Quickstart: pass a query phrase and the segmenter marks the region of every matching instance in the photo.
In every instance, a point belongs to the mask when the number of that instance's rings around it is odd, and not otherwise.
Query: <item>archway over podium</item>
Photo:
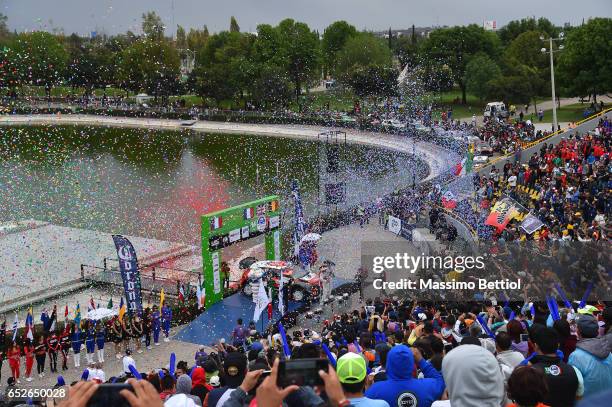
[[[221,265],[221,252],[224,247],[256,237],[265,235],[265,255],[267,260],[280,260],[281,254],[280,215],[280,203],[278,195],[274,195],[222,210],[203,215],[201,219],[202,231],[202,242],[203,272],[205,292],[205,304],[207,308],[223,299],[223,290],[220,273]]]

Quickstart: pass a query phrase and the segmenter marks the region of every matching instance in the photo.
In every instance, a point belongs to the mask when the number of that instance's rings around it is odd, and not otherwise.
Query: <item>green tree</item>
[[[370,95],[388,95],[394,93],[398,73],[392,66],[391,51],[383,40],[369,33],[361,33],[348,39],[344,47],[338,54],[335,75],[342,83],[352,88],[358,96],[363,97]]]
[[[357,68],[371,66],[390,66],[392,61],[391,56],[391,51],[382,39],[376,37],[372,34],[368,33],[361,33],[348,39],[342,50],[338,53],[335,74],[341,80],[353,70]]]
[[[12,95],[16,96],[16,91],[22,82],[22,75],[15,50],[6,46],[2,46],[0,49],[0,89],[7,89]]]
[[[268,24],[262,24],[257,27],[257,38],[254,44],[253,53],[254,60],[259,64],[263,65],[267,63],[271,63],[280,67],[286,71],[286,62],[283,54],[281,51],[282,46],[281,35],[278,29]]]
[[[40,86],[44,86],[48,97],[50,97],[52,88],[60,82],[64,75],[68,59],[68,54],[64,47],[57,37],[49,33],[40,31],[29,33],[22,33],[16,36],[12,43],[11,49],[14,51],[15,63],[19,73],[18,77],[21,83],[26,83]]]
[[[612,42],[610,34],[612,30],[612,18],[595,18],[590,20],[585,24],[573,30],[569,33],[565,42],[565,49],[559,55],[558,71],[561,83],[571,94],[579,96],[593,95],[596,102],[596,95],[612,91],[612,52]]]
[[[167,97],[177,91],[178,85],[180,63],[177,51],[167,40],[155,41],[148,38],[144,38],[129,46],[122,53],[119,69],[119,78],[122,88],[136,92],[143,90],[156,98],[161,97],[163,103],[167,102]]]
[[[513,75],[507,76],[505,75],[490,81],[488,85],[492,95],[496,95],[499,99],[518,104],[526,104],[530,102],[530,88],[528,83],[524,80],[524,76],[520,75]]]
[[[206,26],[201,30],[191,28],[186,38],[187,48],[197,52],[202,49],[205,45],[209,37],[208,29]]]
[[[100,88],[104,89],[107,85],[111,85],[114,81],[115,65],[115,56],[111,50],[102,43],[89,42],[70,50],[70,58],[66,78],[68,83],[73,87],[84,87],[86,94],[91,94],[94,89]]]
[[[8,19],[6,15],[0,13],[0,43],[4,43],[8,38],[10,35],[7,24]]]
[[[142,14],[142,29],[145,36],[150,39],[154,41],[158,41],[164,38],[165,27],[161,18],[155,11],[151,11]]]
[[[559,33],[559,29],[552,24],[548,19],[542,17],[538,19],[532,18],[526,18],[519,20],[515,20],[511,21],[500,29],[498,33],[503,45],[508,45],[521,34],[530,31],[536,31],[545,33],[549,36],[554,36]]]
[[[467,65],[466,68],[466,77],[465,79],[467,91],[476,96],[482,101],[483,100],[491,95],[491,82],[501,77],[501,70],[497,64],[490,57],[485,54],[481,54],[473,57]]]
[[[288,77],[286,72],[280,67],[274,64],[267,63],[259,66],[258,71],[250,82],[249,91],[255,105],[263,107],[267,109],[276,108],[286,106],[292,95],[292,84]]]
[[[230,32],[240,32],[240,28],[235,17],[233,16],[231,16],[230,23]]]
[[[279,23],[277,29],[279,33],[281,58],[284,63],[284,67],[293,83],[296,97],[298,101],[303,85],[309,86],[319,75],[320,57],[319,36],[309,28],[307,24],[295,21],[291,19],[285,19]]]
[[[394,42],[394,47],[393,51],[398,58],[402,67],[406,65],[413,67],[419,64],[419,48],[416,36],[413,37],[401,36],[396,38]]]
[[[467,101],[466,92],[465,73],[468,62],[475,55],[479,53],[485,53],[495,60],[499,51],[499,40],[496,34],[485,30],[481,27],[474,24],[466,26],[457,26],[449,28],[438,29],[431,32],[429,37],[424,43],[422,48],[424,55],[434,63],[445,65],[451,70],[454,82],[459,86],[462,92],[462,101],[465,105]]]
[[[175,42],[178,49],[186,49],[187,47],[187,39],[185,30],[181,25],[177,25]]]
[[[208,38],[204,47],[196,55],[195,67],[190,81],[195,92],[204,98],[211,98],[219,102],[226,99],[232,99],[236,100],[242,98],[244,93],[253,75],[253,65],[250,61],[255,38],[253,35],[236,32],[223,31]]]
[[[374,95],[387,96],[395,95],[397,88],[397,80],[398,72],[392,67],[388,65],[375,65],[371,64],[366,66],[356,66],[351,72],[346,74],[343,78],[343,82],[354,90],[355,94],[361,98]]]
[[[327,27],[324,31],[321,44],[323,58],[327,69],[332,72],[335,68],[336,58],[337,53],[341,50],[349,39],[357,35],[357,31],[356,28],[345,21],[336,21]]]
[[[502,60],[504,75],[508,77],[520,78],[523,83],[521,87],[527,99],[532,101],[537,109],[537,101],[536,96],[544,94],[549,85],[548,78],[550,74],[548,62],[546,55],[541,52],[543,43],[540,38],[542,33],[535,31],[527,31],[520,34],[508,45],[503,54]]]

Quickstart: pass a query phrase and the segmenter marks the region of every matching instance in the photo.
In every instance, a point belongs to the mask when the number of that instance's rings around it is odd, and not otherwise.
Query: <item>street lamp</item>
[[[549,53],[550,55],[551,86],[552,92],[552,98],[553,104],[552,108],[553,112],[553,132],[557,131],[558,127],[556,105],[555,85],[554,70],[554,61],[553,56],[554,52],[558,52],[564,49],[563,45],[560,45],[557,50],[553,50],[553,41],[564,41],[564,34],[565,33],[561,32],[558,38],[549,37],[549,50],[542,48],[541,51],[543,53]],[[540,40],[545,41],[545,37],[540,35]]]

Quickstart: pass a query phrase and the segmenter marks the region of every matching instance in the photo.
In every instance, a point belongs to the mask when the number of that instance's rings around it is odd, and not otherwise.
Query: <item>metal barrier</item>
[[[197,287],[197,285],[202,283],[201,279],[202,277],[200,273],[188,272],[181,270],[175,270],[171,278],[159,276],[155,267],[146,267],[140,270],[141,290],[153,293],[160,292],[163,287],[165,295],[178,296],[178,291],[180,283],[181,285]],[[113,285],[123,287],[123,281],[120,270],[113,268],[108,268],[89,265],[81,264],[81,277],[82,281],[98,284]]]

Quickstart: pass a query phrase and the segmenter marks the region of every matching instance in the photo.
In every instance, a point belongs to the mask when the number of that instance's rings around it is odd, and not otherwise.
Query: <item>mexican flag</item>
[[[442,205],[445,208],[449,209],[453,209],[455,208],[457,204],[457,200],[454,194],[449,190],[444,193],[444,194],[441,199]]]
[[[459,163],[454,166],[452,170],[454,176],[462,176],[471,172],[472,172],[474,152],[472,145],[468,149],[467,156]]]

